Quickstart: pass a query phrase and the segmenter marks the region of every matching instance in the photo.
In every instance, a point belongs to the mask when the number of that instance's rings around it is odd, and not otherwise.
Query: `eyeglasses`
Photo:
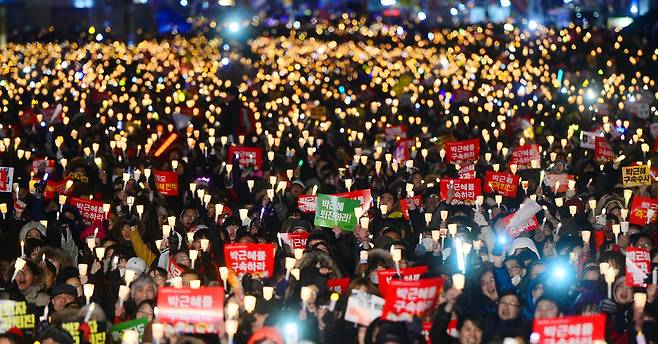
[[[499,305],[503,307],[517,308],[520,307],[520,304],[514,304],[510,303],[500,302]]]
[[[32,276],[34,275],[32,271],[30,270],[21,270],[16,273],[17,277],[18,275],[27,276]]]
[[[495,284],[495,279],[493,278],[491,278],[487,280],[482,280],[480,281],[480,285],[483,286],[489,284]]]

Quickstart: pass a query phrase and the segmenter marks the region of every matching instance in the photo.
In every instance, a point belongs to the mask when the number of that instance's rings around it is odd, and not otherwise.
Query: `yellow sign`
[[[623,167],[622,173],[622,177],[623,187],[632,187],[642,185],[651,185],[650,170],[649,166],[645,165],[637,165],[635,166],[631,166]]]

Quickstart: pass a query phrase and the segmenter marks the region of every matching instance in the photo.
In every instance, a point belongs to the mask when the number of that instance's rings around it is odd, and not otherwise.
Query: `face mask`
[[[521,277],[517,275],[516,275],[511,278],[511,282],[514,286],[518,286],[521,281]]]
[[[370,279],[372,283],[377,284],[378,284],[378,276],[377,272],[375,272],[370,274]]]

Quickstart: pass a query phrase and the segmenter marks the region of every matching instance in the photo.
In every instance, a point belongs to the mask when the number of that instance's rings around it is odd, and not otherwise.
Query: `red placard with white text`
[[[98,226],[102,225],[102,221],[104,220],[106,216],[103,210],[103,202],[85,199],[74,197],[69,198],[69,203],[77,208],[80,212],[82,218],[87,225],[93,225]]]
[[[638,196],[634,196],[631,204],[629,218],[629,223],[636,225],[642,225],[641,226],[655,222],[658,215],[658,200],[647,197]],[[649,214],[651,216],[649,219]]]
[[[336,278],[327,280],[327,288],[333,291],[341,294],[347,291],[350,280],[347,276],[346,278]]]
[[[160,193],[165,196],[178,196],[179,193],[178,188],[178,176],[175,172],[171,171],[154,171],[154,178],[156,189]]]
[[[382,315],[382,319],[393,321],[411,321],[415,317],[422,318],[433,311],[436,306],[438,300],[438,296],[443,286],[444,282],[443,278],[432,278],[414,281],[394,280],[389,284]]]
[[[14,168],[12,167],[4,167],[0,166],[0,192],[12,192]]]
[[[400,206],[403,217],[405,220],[409,220],[409,208],[407,203],[407,199],[401,199],[400,202]],[[422,195],[415,195],[412,199],[417,209],[418,208],[419,208],[422,203]]]
[[[410,154],[410,149],[415,145],[416,141],[415,139],[401,139],[397,141],[397,146],[395,151],[394,158],[398,161],[403,162],[407,160],[409,160]]]
[[[507,228],[512,218],[515,214],[514,213],[505,217],[501,220],[507,229],[508,233],[511,238],[515,238],[519,236],[522,232],[528,232],[540,228],[540,225],[536,216],[533,216],[525,225],[512,228]]]
[[[539,145],[535,144],[525,144],[527,145],[513,148],[511,155],[510,164],[516,164],[518,170],[527,169],[531,167],[531,161],[534,160],[538,162],[541,160]]]
[[[595,139],[595,152],[594,159],[600,163],[604,163],[615,159],[615,154],[613,151],[609,142],[605,137],[601,137],[597,136]]]
[[[298,200],[298,208],[304,213],[310,213],[315,212],[315,209],[317,205],[317,197],[314,195],[299,195]]]
[[[32,163],[32,171],[35,175],[41,172],[48,173],[50,176],[53,172],[55,167],[55,160],[43,159],[35,159]]]
[[[636,247],[626,247],[626,266],[625,285],[633,287],[646,287],[645,281],[650,274],[651,264],[650,254],[648,250]]]
[[[309,233],[305,231],[301,232],[281,233],[280,234],[282,242],[288,245],[293,249],[303,249],[306,247],[306,243],[309,236]]]
[[[226,265],[228,269],[239,275],[247,274],[248,273],[257,277],[273,277],[274,269],[274,262],[275,244],[267,243],[265,244],[243,243],[237,244],[228,244],[224,246],[224,253]]]
[[[545,185],[549,187],[553,193],[562,193],[567,191],[569,186],[569,181],[575,181],[575,175],[561,174],[547,174],[544,179]],[[556,186],[558,186],[557,191]],[[557,184],[559,181],[559,185]]]
[[[186,288],[160,287],[158,291],[157,306],[158,304],[158,321],[164,323],[174,326],[178,329],[187,328],[185,332],[198,333],[217,333],[223,326],[224,292],[222,287],[201,287],[196,289]]]
[[[516,197],[518,189],[519,181],[520,177],[516,175],[499,172],[491,171],[487,171],[485,175],[485,192],[489,193],[496,192],[506,197]]]
[[[395,125],[397,126],[392,126],[385,128],[385,136],[387,140],[390,140],[395,138],[396,136],[402,138],[406,138],[407,136],[407,125]]]
[[[537,333],[539,336],[538,344],[571,343],[592,343],[598,340],[605,341],[605,327],[606,318],[605,314],[596,314],[589,316],[570,316],[558,318],[544,319],[535,319],[533,325],[533,333]]]
[[[480,142],[478,138],[474,139],[452,142],[447,143],[445,148],[446,152],[446,161],[449,163],[453,163],[465,161],[477,161],[479,157],[480,147]]]
[[[258,169],[262,169],[262,165],[263,161],[262,156],[262,148],[256,147],[240,147],[230,146],[229,149],[228,155],[230,158],[230,162],[232,163],[235,156],[237,155],[238,161],[241,168],[246,168],[254,165]]]
[[[388,269],[384,270],[377,270],[378,278],[378,285],[381,296],[386,296],[387,288],[390,282],[397,273],[397,269]],[[428,268],[425,264],[421,266],[412,267],[406,268],[401,268],[400,272],[402,280],[409,281],[415,281],[419,280],[422,275],[428,272]]]
[[[454,192],[453,201],[458,201],[454,203],[470,203],[475,201],[477,197],[482,194],[481,185],[481,181],[478,177],[474,179],[440,179],[440,196],[442,200],[448,200],[448,193],[449,185],[452,185]]]
[[[470,165],[462,166],[458,171],[458,178],[461,179],[474,179],[476,176],[475,164],[468,164]]]

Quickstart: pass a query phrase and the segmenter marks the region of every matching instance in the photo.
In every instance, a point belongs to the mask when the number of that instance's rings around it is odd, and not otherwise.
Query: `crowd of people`
[[[343,15],[308,23],[273,27],[241,47],[213,36],[174,37],[131,44],[96,39],[95,30],[78,42],[8,44],[0,55],[0,186],[2,285],[1,343],[65,343],[110,341],[109,328],[132,320],[146,319],[137,339],[124,333],[123,343],[291,343],[431,343],[551,342],[537,331],[540,320],[605,314],[601,340],[613,343],[654,343],[658,340],[656,287],[658,191],[655,154],[658,53],[640,38],[601,28],[528,28],[510,23],[428,31]],[[206,332],[166,320],[163,292],[220,287],[223,317]],[[398,304],[407,314],[376,313],[376,306],[357,319],[347,315],[351,297],[390,302],[392,286],[427,281],[428,303]],[[360,204],[341,216],[353,219],[351,224],[318,225],[322,195],[361,195]],[[231,247],[273,247],[275,251],[238,257],[226,254]],[[72,335],[69,323],[79,324],[81,336]],[[34,316],[31,321],[15,321],[20,314]],[[393,276],[383,280],[381,271],[393,271]],[[334,281],[345,281],[337,291]],[[107,337],[89,335],[106,331]]]

